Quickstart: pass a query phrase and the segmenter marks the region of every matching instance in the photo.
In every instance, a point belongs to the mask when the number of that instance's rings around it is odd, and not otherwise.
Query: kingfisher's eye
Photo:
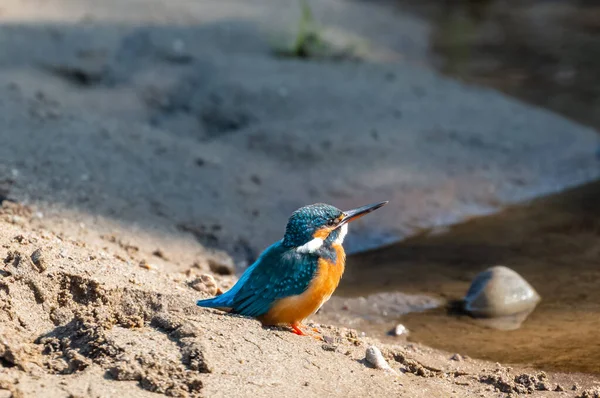
[[[328,219],[327,225],[331,227],[336,225],[336,220],[334,219],[330,219],[329,221]]]

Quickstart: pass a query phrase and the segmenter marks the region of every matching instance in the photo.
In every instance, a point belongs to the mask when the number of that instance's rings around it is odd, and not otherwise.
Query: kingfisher
[[[297,335],[306,335],[301,328],[303,321],[318,311],[331,296],[337,287],[344,272],[346,255],[342,245],[348,231],[349,223],[389,203],[385,201],[343,211],[329,204],[319,203],[306,206],[294,211],[288,221],[283,239],[269,246],[245,272],[231,289],[216,297],[197,301],[197,306],[214,308],[241,315],[256,318],[265,326],[289,326]]]

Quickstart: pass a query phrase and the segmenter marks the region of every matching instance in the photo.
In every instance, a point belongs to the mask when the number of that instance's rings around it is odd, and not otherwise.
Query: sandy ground
[[[347,243],[352,251],[399,239],[423,227],[450,223],[471,215],[491,212],[504,205],[587,181],[599,176],[596,133],[553,114],[518,103],[489,90],[465,86],[437,75],[426,67],[428,26],[417,19],[362,2],[315,1],[312,10],[325,27],[324,36],[340,51],[352,45],[354,60],[325,59],[306,61],[276,57],[273,43],[290,38],[290,25],[299,19],[295,1],[177,1],[5,0],[0,6],[0,194],[5,199],[0,230],[0,287],[1,303],[0,386],[15,396],[151,396],[153,392],[179,396],[269,396],[287,394],[349,396],[500,396],[510,392],[575,396],[593,385],[591,376],[536,373],[473,360],[453,361],[450,354],[413,344],[379,344],[398,376],[365,366],[365,348],[373,341],[350,330],[321,326],[326,343],[260,327],[257,322],[195,308],[194,300],[217,290],[208,275],[233,270],[227,251],[240,269],[282,233],[288,214],[303,204],[324,201],[345,208],[385,199],[392,203],[355,226]],[[216,275],[216,283],[222,290],[232,285],[233,275]],[[567,391],[575,382],[582,386],[576,391],[549,393],[558,383]]]
[[[232,276],[218,276],[212,280],[204,263],[196,263],[183,272],[163,272],[152,264],[159,262],[166,266],[180,257],[176,253],[147,251],[111,235],[100,245],[54,233],[40,226],[30,208],[4,202],[0,224],[0,254],[4,258],[0,283],[1,304],[0,395],[10,397],[76,397],[153,396],[158,393],[174,396],[236,397],[293,395],[324,396],[486,397],[525,394],[536,396],[579,396],[595,385],[594,377],[575,374],[549,374],[519,367],[513,368],[438,351],[400,339],[396,344],[383,344],[349,329],[316,324],[325,341],[297,336],[286,330],[264,329],[257,321],[197,308],[193,300],[213,294],[218,287],[230,287]],[[372,344],[378,345],[391,366],[392,372],[372,368],[365,360],[365,349]],[[226,258],[214,254],[197,259],[227,267]]]

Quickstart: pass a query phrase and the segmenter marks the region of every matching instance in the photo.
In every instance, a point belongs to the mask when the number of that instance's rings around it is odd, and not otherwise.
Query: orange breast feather
[[[267,313],[260,318],[261,322],[266,325],[297,324],[316,312],[330,297],[336,289],[343,274],[345,266],[345,253],[343,247],[337,243],[333,245],[337,255],[335,263],[322,258],[318,261],[318,269],[315,276],[306,290],[302,294],[285,298],[277,301]]]

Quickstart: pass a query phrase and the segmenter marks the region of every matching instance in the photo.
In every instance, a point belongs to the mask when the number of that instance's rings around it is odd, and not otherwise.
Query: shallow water
[[[399,316],[382,316],[376,320],[371,319],[357,326],[371,334],[388,339],[385,335],[396,323],[403,323],[411,332],[409,339],[449,351],[505,363],[524,363],[550,370],[574,371],[600,374],[600,181],[554,196],[536,200],[526,205],[511,207],[496,215],[473,219],[443,231],[428,231],[400,243],[350,257],[339,294],[347,296],[367,295],[384,291],[400,291],[405,293],[426,294],[449,302],[463,297],[475,275],[489,266],[503,264],[519,272],[541,295],[542,301],[520,329],[508,332],[488,328],[467,316],[454,314],[442,307],[432,310]]]
[[[495,216],[476,218],[446,230],[427,231],[403,242],[350,257],[339,295],[362,296],[380,292],[399,292],[429,295],[449,302],[463,297],[474,275],[490,266],[502,264],[511,267],[527,279],[542,296],[542,302],[518,330],[508,332],[490,329],[468,316],[450,313],[445,307],[399,316],[380,316],[376,319],[366,317],[354,326],[388,340],[396,339],[385,334],[400,321],[411,331],[409,339],[449,351],[506,363],[525,363],[551,370],[588,372],[600,374],[600,181],[522,206],[512,207]],[[428,21],[431,27],[430,47],[431,63],[444,74],[463,81],[496,89],[526,102],[542,107],[600,130],[600,18],[600,2],[577,0],[552,1],[544,0],[512,1],[484,0],[447,1],[429,0],[381,0],[405,12],[413,13]]]

